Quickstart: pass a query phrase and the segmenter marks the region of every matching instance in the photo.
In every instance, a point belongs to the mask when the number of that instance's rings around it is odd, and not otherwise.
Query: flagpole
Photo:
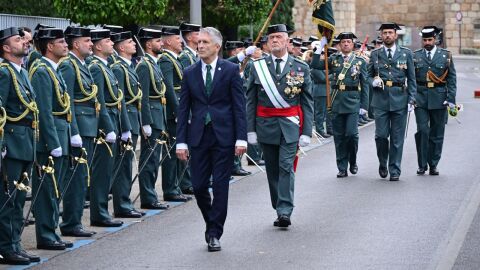
[[[328,52],[328,47],[327,43],[324,47],[324,58],[325,68],[326,86],[326,91],[327,105],[327,109],[331,109],[331,105],[330,90],[329,71]]]

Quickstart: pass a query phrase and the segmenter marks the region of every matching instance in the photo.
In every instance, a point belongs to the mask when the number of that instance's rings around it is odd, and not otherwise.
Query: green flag
[[[332,6],[332,0],[307,0],[312,6],[313,4],[312,22],[318,25],[318,33],[320,38],[326,36],[329,42],[330,43],[334,35],[335,29],[335,25],[334,14]]]

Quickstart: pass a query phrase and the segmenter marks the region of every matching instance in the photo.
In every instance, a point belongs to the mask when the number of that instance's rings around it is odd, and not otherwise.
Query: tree
[[[5,0],[0,0],[0,9],[2,13],[24,15],[35,16],[39,16],[58,17],[58,14],[54,8],[53,9],[52,0],[23,0],[19,1]]]
[[[135,25],[149,24],[160,18],[164,13],[168,0],[104,0],[100,1],[94,0],[85,0],[81,1],[75,0],[53,0],[54,6],[61,16],[69,19],[74,22],[79,23],[83,25],[98,24]]]

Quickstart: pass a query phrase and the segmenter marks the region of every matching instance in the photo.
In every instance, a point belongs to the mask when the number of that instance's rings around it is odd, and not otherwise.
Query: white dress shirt
[[[85,66],[85,61],[82,61],[78,56],[71,52],[68,53],[73,56],[80,61],[83,66]]]
[[[384,50],[387,56],[388,56],[388,49],[392,50],[391,51],[392,59],[395,54],[396,49],[396,45],[395,42],[391,48],[387,48],[386,46],[382,46],[384,47]]]
[[[58,64],[53,61],[50,59],[46,57],[42,56],[42,58],[51,64],[55,71],[57,71],[58,67]]]
[[[107,66],[108,66],[108,61],[95,55],[94,57],[101,61],[102,62]]]
[[[429,60],[433,59],[434,56],[436,52],[437,48],[435,45],[431,51],[430,50],[431,54],[431,59]],[[425,54],[428,59],[428,52],[425,48],[424,51],[425,49]]]
[[[288,60],[288,53],[285,53],[285,55],[281,57],[282,61],[281,63],[280,61],[280,69],[282,73],[283,71],[283,70]],[[276,67],[276,63],[277,65],[276,61],[277,57],[276,57],[272,54],[271,54],[274,66],[274,70]]]

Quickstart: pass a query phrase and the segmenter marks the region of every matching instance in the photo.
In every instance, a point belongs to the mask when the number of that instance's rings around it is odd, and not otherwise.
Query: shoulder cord
[[[118,89],[118,98],[113,91],[110,80],[107,73],[105,69],[102,65],[98,63],[98,60],[93,60],[90,65],[91,66],[94,64],[98,65],[102,72],[106,82],[107,86],[107,88],[111,97],[114,101],[115,102],[109,103],[105,102],[106,105],[111,107],[113,106],[117,106],[120,111],[121,107],[121,101],[123,98],[123,93],[121,89]]]
[[[69,57],[65,57],[60,60],[59,65],[61,65],[64,61],[68,61],[69,60],[72,64],[75,70],[76,79],[79,86],[80,90],[85,97],[80,99],[74,99],[74,102],[85,102],[90,100],[94,98],[96,99],[98,91],[98,87],[94,84],[91,85],[91,91],[89,94],[85,89],[82,82],[80,71],[79,67],[75,60],[74,60]]]
[[[154,73],[152,64],[150,63],[148,59],[144,57],[143,62],[144,60],[147,66],[148,66],[150,75],[151,83],[152,86],[154,91],[157,95],[158,96],[149,96],[149,98],[153,99],[157,99],[164,98],[166,90],[166,86],[162,79],[161,84],[161,89],[162,90],[158,91],[155,81]],[[138,64],[137,67],[138,69]]]
[[[132,99],[128,101],[125,100],[127,106],[137,101],[137,107],[140,111],[141,107],[141,103],[142,93],[140,86],[140,84],[136,95],[133,91],[130,84],[130,76],[127,68],[119,61],[116,61],[112,66],[112,67],[117,65],[121,67],[123,70],[125,74],[126,84],[127,90]]]

